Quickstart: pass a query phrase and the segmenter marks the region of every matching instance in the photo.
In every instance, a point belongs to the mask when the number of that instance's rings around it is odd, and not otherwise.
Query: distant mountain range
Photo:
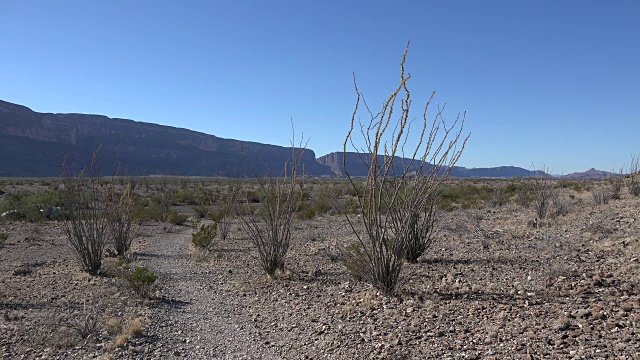
[[[460,178],[471,178],[475,177],[492,178],[508,178],[513,177],[550,176],[542,171],[532,171],[517,167],[510,166],[506,166],[490,168],[469,168],[454,166],[451,171],[450,176]],[[350,176],[366,176],[370,164],[365,157],[361,157],[360,154],[353,152],[346,152],[346,165]],[[343,169],[344,167],[344,152],[334,152],[317,158],[318,162],[329,167],[339,177],[345,176]],[[399,173],[404,166],[410,164],[412,165],[408,172],[415,172],[419,164],[415,161],[411,164],[411,159],[405,158],[398,158],[393,161],[396,167],[396,173]],[[383,156],[379,155],[378,159],[379,163],[383,161]]]
[[[24,106],[0,100],[0,177],[30,177],[59,176],[65,157],[78,164],[88,163],[93,152],[100,148],[98,157],[102,175],[111,175],[117,159],[121,166],[120,174],[143,175],[209,176],[242,177],[270,174],[279,175],[291,153],[291,148],[224,138],[184,129],[98,115],[37,113]],[[305,149],[301,160],[305,173],[319,177],[343,177],[343,152],[334,152],[316,159],[313,150]],[[547,175],[543,173],[512,166],[490,168],[472,168],[456,167],[452,169],[451,176],[460,178],[479,177],[503,178]],[[368,165],[362,161],[357,153],[347,153],[347,166],[351,176],[366,176]],[[591,169],[580,176],[603,176],[597,170]],[[398,164],[407,163],[408,159],[397,158]],[[564,177],[579,176],[575,173]]]
[[[570,179],[605,179],[614,176],[619,176],[619,174],[614,173],[605,171],[597,170],[592,168],[584,172],[576,172],[569,174],[561,176],[561,178]]]

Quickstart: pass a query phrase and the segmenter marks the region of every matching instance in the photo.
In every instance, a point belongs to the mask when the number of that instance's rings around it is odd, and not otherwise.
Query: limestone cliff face
[[[253,176],[251,164],[258,175],[270,173],[278,176],[291,153],[291,148],[220,138],[215,136],[183,129],[97,115],[37,113],[24,106],[0,101],[0,176],[60,176],[63,159],[68,156],[79,164],[87,162],[94,151],[100,147],[98,159],[103,169],[102,174],[107,176],[112,165],[117,159],[126,173],[130,175],[146,175],[157,174],[191,176],[217,176],[238,177]],[[312,150],[304,150],[302,161],[305,172],[317,176],[332,175],[331,169],[316,162],[315,155]]]

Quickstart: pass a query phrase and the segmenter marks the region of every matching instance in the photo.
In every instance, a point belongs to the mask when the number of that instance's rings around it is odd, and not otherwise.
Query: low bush
[[[126,279],[130,287],[140,296],[146,298],[150,297],[151,293],[154,288],[155,283],[157,279],[157,276],[155,272],[147,267],[141,266],[143,267],[138,267],[132,272],[127,275]]]
[[[165,217],[158,207],[154,206],[146,206],[139,204],[136,208],[133,217],[136,221],[140,224],[146,221],[161,221]]]
[[[571,202],[559,194],[557,190],[552,192],[552,199],[553,211],[551,215],[557,217],[567,215],[570,211],[572,204]]]
[[[533,199],[529,188],[526,184],[522,183],[523,184],[520,184],[515,192],[516,194],[516,200],[519,205],[525,208],[527,208],[530,204]]]
[[[492,206],[502,204],[508,199],[509,194],[503,184],[499,184],[494,188],[493,186],[465,182],[456,182],[449,184],[440,186],[437,191],[438,197],[437,208],[447,211],[451,211],[459,208],[463,209],[467,209],[487,203]],[[500,188],[499,191],[494,189]]]
[[[507,190],[505,186],[501,184],[499,184],[493,188],[490,193],[490,198],[489,196],[488,204],[492,207],[502,207],[506,201],[507,199]]]
[[[300,220],[309,220],[314,218],[317,214],[317,213],[316,209],[310,206],[306,205],[301,205],[300,208],[296,214],[296,218]]]
[[[212,245],[214,237],[215,237],[217,228],[217,224],[215,223],[205,224],[201,225],[199,231],[192,233],[192,242],[196,247],[206,249],[210,249]]]
[[[188,216],[183,214],[181,214],[174,210],[171,210],[167,215],[166,222],[168,222],[174,225],[183,225],[187,222],[188,218]]]
[[[196,206],[192,206],[192,208],[195,214],[195,216],[201,219],[208,217],[211,211],[211,209],[207,206],[202,205],[198,205]]]
[[[203,191],[199,191],[194,188],[181,188],[171,195],[171,201],[173,205],[188,205],[201,206],[207,203],[207,199],[204,195]]]

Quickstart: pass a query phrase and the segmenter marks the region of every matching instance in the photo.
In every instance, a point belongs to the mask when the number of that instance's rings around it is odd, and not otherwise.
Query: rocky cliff
[[[244,177],[253,175],[252,167],[260,176],[269,173],[278,176],[291,153],[291,148],[227,139],[179,128],[97,115],[37,113],[21,105],[0,101],[0,176],[60,176],[62,162],[66,156],[79,164],[86,163],[94,151],[100,147],[98,156],[102,175],[113,173],[113,165],[118,157],[122,172],[131,175],[145,175],[158,174],[188,176],[211,176]],[[316,162],[314,151],[305,150],[302,157],[302,164],[306,172],[318,176],[333,174],[331,169]]]

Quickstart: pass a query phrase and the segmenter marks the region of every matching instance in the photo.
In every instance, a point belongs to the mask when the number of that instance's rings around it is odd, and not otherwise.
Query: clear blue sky
[[[605,171],[624,166],[640,148],[640,1],[426,1],[369,1],[271,0],[237,1],[31,0],[0,0],[0,99],[25,105],[36,111],[90,113],[181,127],[230,138],[288,146],[292,117],[297,131],[310,138],[309,146],[318,156],[341,149],[355,101],[351,72],[356,73],[360,87],[373,107],[397,84],[400,57],[408,39],[412,45],[407,63],[416,111],[432,90],[437,90],[437,100],[448,105],[447,119],[453,120],[457,112],[467,111],[466,129],[473,134],[459,165],[473,167],[545,165],[557,174],[597,168]]]

